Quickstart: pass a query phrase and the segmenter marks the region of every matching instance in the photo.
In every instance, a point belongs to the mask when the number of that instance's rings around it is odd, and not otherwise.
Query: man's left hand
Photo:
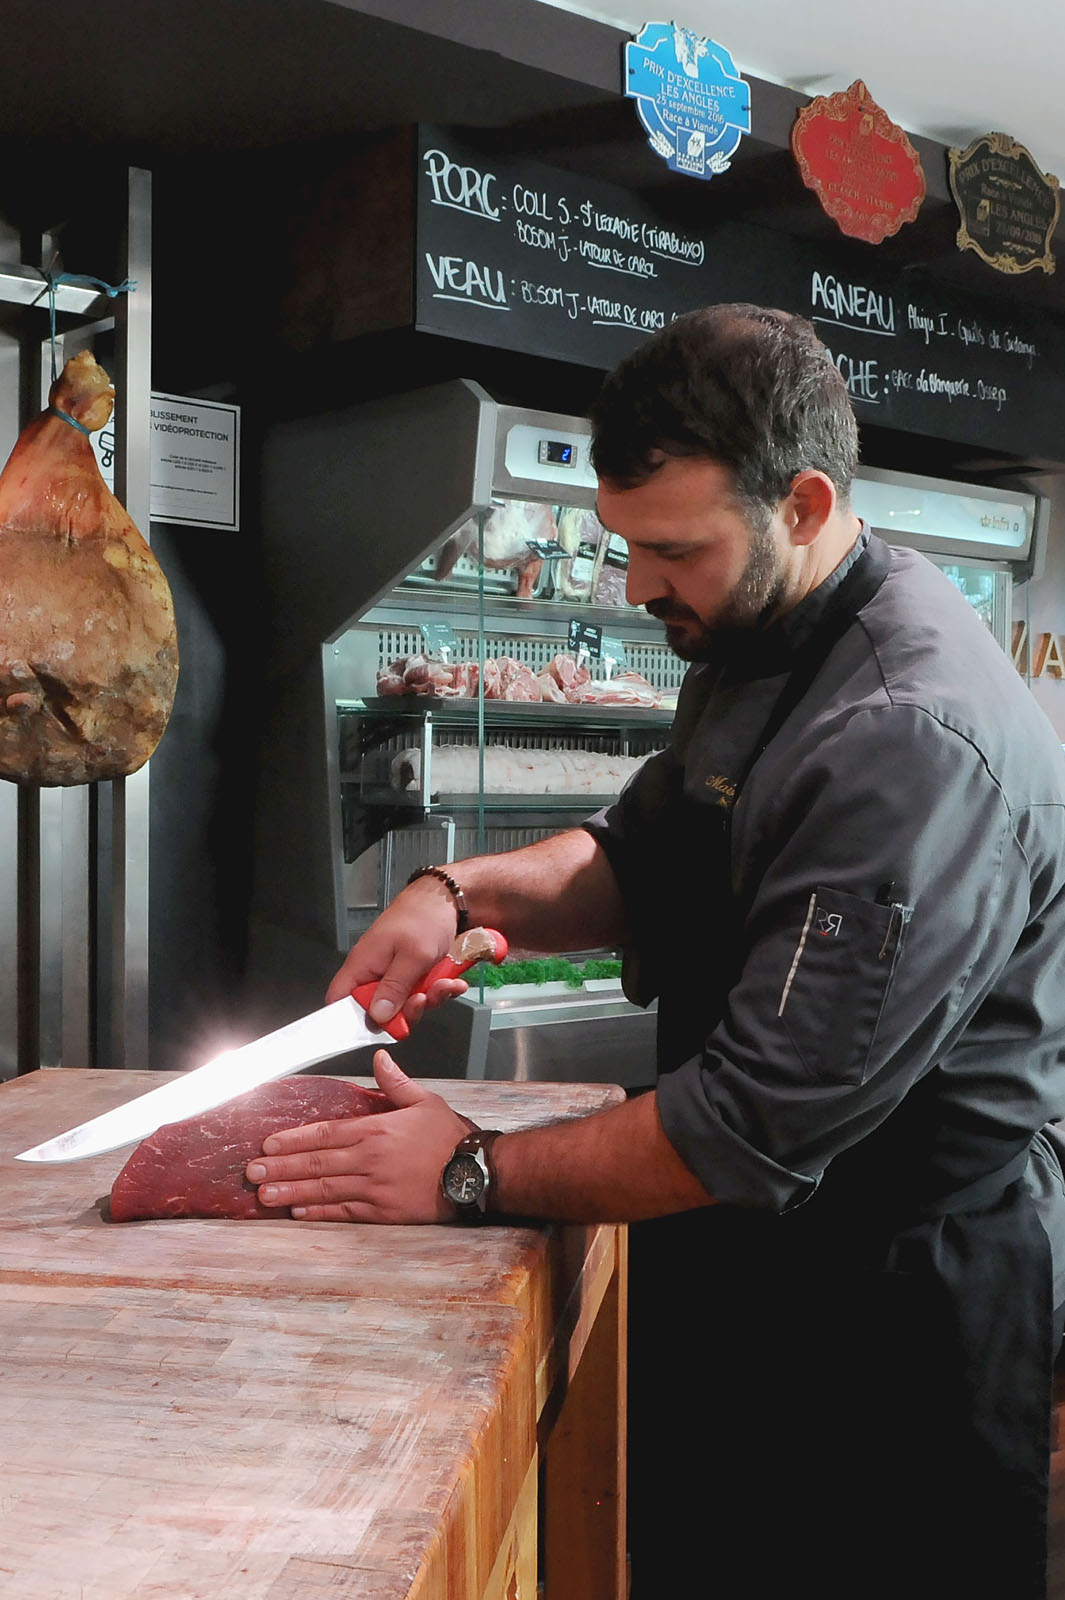
[[[364,1117],[317,1123],[271,1135],[264,1143],[264,1155],[249,1163],[245,1176],[258,1186],[258,1198],[265,1207],[288,1207],[298,1219],[390,1223],[433,1223],[455,1221],[455,1213],[439,1187],[443,1167],[470,1127],[442,1098],[408,1077],[383,1049],[374,1055],[374,1072],[378,1085],[396,1109]]]

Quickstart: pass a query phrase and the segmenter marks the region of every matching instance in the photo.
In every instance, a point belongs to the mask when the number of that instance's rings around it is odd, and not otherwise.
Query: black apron
[[[1053,1349],[1050,1257],[1046,1235],[1022,1181],[1029,1148],[991,1149],[945,1122],[933,1071],[874,1135],[833,1162],[812,1199],[783,1215],[723,1204],[631,1228],[629,1530],[634,1600],[711,1596],[716,1600],[808,1595],[824,1600],[953,1600],[1044,1600]],[[736,978],[742,938],[732,885],[728,810],[677,799],[677,860],[700,860],[698,967],[675,966],[659,997],[659,1071],[670,1071],[700,1052]],[[807,692],[826,659],[885,577],[890,553],[875,542],[845,575],[812,637],[794,656],[789,679],[735,784],[736,798],[759,757]],[[686,829],[700,829],[697,852],[686,852]],[[705,830],[718,825],[721,839],[708,850]]]

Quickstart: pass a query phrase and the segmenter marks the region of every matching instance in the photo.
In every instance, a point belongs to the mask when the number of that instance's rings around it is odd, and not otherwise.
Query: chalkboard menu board
[[[742,300],[784,308],[811,318],[843,374],[860,420],[1031,457],[1065,461],[1065,325],[1002,302],[963,294],[879,259],[872,248],[858,257],[738,222],[695,233],[665,222],[640,195],[538,163],[487,158],[441,128],[421,127],[418,151],[416,325],[425,331],[608,369],[646,337],[686,310],[716,302]]]

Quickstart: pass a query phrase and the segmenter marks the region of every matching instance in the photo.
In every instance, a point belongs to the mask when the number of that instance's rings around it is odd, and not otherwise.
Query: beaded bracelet
[[[458,883],[441,866],[422,866],[412,873],[407,881],[408,885],[425,876],[432,876],[444,884],[455,902],[457,913],[457,923],[456,934],[463,934],[469,926],[469,911],[463,891]]]

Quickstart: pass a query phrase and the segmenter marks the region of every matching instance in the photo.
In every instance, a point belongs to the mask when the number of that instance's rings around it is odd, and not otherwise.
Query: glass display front
[[[666,744],[684,666],[664,644],[662,626],[625,600],[627,548],[603,529],[593,510],[555,502],[495,497],[489,511],[467,519],[338,640],[338,745],[348,934],[355,938],[418,866],[526,844],[573,825],[612,800],[649,755]],[[548,958],[517,950],[482,991],[497,995],[524,983],[543,993],[618,987],[618,953],[599,950]]]

